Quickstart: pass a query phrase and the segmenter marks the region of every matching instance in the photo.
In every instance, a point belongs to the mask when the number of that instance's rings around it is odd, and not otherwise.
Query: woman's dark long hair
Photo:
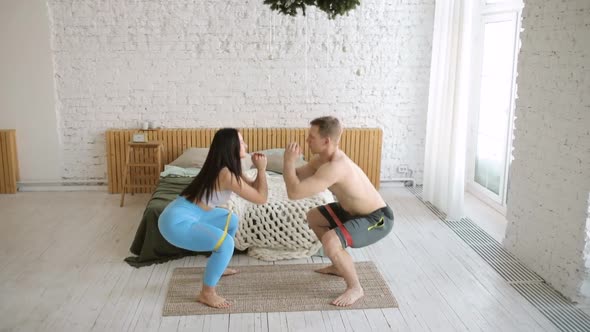
[[[231,128],[222,128],[215,133],[212,143],[206,159],[201,170],[192,182],[182,191],[181,195],[185,197],[191,202],[200,201],[206,202],[210,200],[214,191],[219,188],[218,177],[221,170],[225,167],[234,175],[239,182],[241,182],[241,177],[240,142],[237,129]]]

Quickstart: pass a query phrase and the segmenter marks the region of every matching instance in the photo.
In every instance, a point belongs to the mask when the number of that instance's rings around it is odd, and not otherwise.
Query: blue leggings
[[[234,250],[234,239],[238,226],[238,217],[232,213],[228,230],[228,234],[219,248],[215,252],[213,250],[223,234],[229,211],[221,208],[217,208],[207,211],[183,197],[179,196],[165,208],[158,220],[158,227],[163,237],[174,246],[193,251],[213,251],[207,263],[204,278],[204,284],[212,287],[216,285],[228,265]]]

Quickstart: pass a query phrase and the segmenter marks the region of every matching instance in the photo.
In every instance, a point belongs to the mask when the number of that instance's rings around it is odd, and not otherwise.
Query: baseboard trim
[[[65,180],[60,182],[44,181],[23,181],[17,183],[18,191],[21,192],[62,192],[85,191],[108,191],[108,187],[103,181],[69,181]]]
[[[412,187],[416,187],[416,182],[414,178],[394,178],[390,179],[381,179],[380,182],[380,186],[383,187],[402,187],[407,186],[409,182],[410,183]]]

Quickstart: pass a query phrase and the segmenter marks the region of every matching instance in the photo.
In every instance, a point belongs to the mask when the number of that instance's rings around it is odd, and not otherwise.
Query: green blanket
[[[158,229],[158,218],[166,206],[180,194],[180,192],[194,179],[191,177],[166,177],[160,179],[160,182],[148,203],[144,211],[143,216],[130,249],[131,253],[138,255],[125,258],[125,261],[132,266],[137,267],[147,266],[156,263],[160,263],[190,255],[203,254],[209,253],[199,253],[190,251],[173,246],[164,239]]]

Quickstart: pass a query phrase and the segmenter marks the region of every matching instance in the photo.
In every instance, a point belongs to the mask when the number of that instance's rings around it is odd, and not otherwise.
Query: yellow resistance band
[[[378,222],[373,225],[369,227],[368,226],[368,231],[370,231],[377,228],[381,228],[384,227],[384,221],[382,216],[381,218]]]
[[[217,251],[224,241],[227,236],[228,232],[227,233],[228,229],[229,226],[232,213],[232,211],[230,210],[228,210],[228,217],[227,217],[225,226],[224,231],[222,235],[215,246],[213,250],[213,251]]]

